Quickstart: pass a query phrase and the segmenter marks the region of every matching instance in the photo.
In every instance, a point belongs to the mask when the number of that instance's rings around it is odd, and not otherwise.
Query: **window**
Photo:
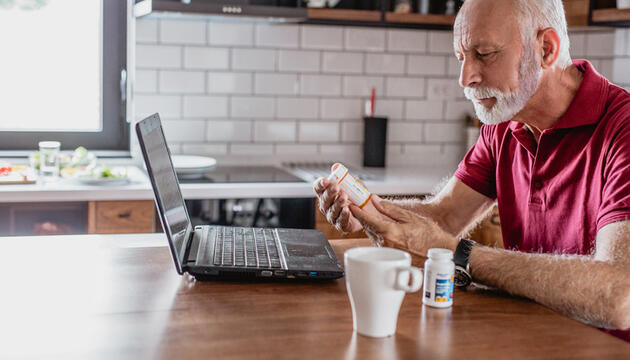
[[[126,83],[121,81],[122,72],[126,74],[127,52],[127,16],[126,1],[92,0],[0,0],[0,48],[3,55],[0,66],[0,150],[34,150],[40,140],[59,140],[63,149],[73,149],[80,145],[96,150],[129,150],[129,126],[126,120]]]

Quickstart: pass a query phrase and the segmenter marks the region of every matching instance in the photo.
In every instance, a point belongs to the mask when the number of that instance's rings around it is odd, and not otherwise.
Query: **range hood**
[[[302,0],[186,0],[135,0],[134,13],[136,17],[151,14],[158,17],[163,16],[169,17],[180,14],[187,14],[213,18],[218,17],[222,19],[230,18],[234,18],[240,21],[267,22],[297,22],[304,21],[307,17],[307,11],[306,7],[301,7]],[[293,6],[279,6],[285,4],[290,5],[292,2]]]

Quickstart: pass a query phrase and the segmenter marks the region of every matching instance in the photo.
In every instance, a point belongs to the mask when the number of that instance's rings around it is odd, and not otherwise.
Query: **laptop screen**
[[[172,255],[179,273],[183,272],[181,264],[185,253],[186,240],[190,233],[192,227],[179,186],[167,146],[158,114],[154,114],[135,125],[148,173],[152,183],[156,201],[164,229],[168,238]]]

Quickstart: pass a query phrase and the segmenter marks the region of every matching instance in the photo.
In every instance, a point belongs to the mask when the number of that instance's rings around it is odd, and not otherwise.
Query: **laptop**
[[[193,227],[183,198],[165,139],[159,116],[157,112],[136,124],[136,131],[143,156],[154,193],[155,202],[178,274],[188,273],[197,279],[204,280],[227,277],[303,279],[333,279],[343,277],[344,271],[327,239],[322,232],[317,230],[223,226],[207,225]]]

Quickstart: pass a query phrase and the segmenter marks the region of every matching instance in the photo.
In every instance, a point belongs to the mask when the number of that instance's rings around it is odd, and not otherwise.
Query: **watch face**
[[[456,266],[454,280],[454,285],[458,287],[463,287],[468,286],[471,282],[471,276],[462,268],[458,266]]]

